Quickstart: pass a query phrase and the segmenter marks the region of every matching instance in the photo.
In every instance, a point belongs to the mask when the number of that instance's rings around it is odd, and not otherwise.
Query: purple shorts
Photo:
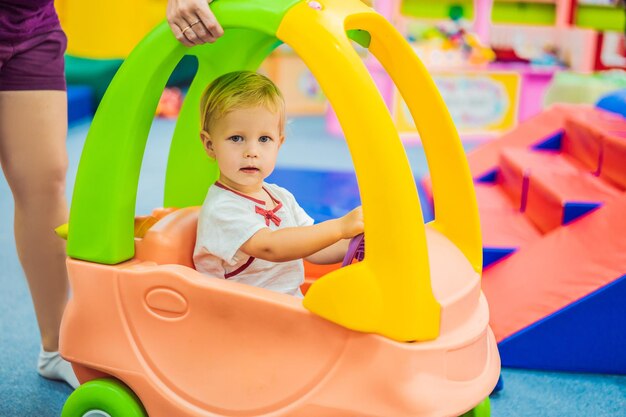
[[[67,44],[67,38],[63,31],[59,28],[46,33],[38,35],[23,41],[7,42],[0,40],[0,91],[33,90],[66,90],[66,84],[64,70],[64,54]]]

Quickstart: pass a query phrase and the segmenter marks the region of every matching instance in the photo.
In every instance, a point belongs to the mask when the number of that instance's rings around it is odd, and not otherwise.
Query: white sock
[[[58,352],[47,352],[42,348],[39,355],[37,368],[40,375],[44,378],[63,381],[70,385],[71,387],[76,388],[80,385],[72,368],[70,363],[63,359]]]

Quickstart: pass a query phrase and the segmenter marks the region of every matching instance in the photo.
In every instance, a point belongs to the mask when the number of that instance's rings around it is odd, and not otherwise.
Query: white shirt
[[[264,202],[236,192],[217,183],[210,187],[199,215],[197,235],[193,258],[195,266],[198,271],[213,277],[227,279],[269,289],[275,291],[301,297],[300,286],[304,279],[304,268],[302,259],[286,262],[276,263],[250,257],[241,251],[240,247],[258,231],[268,227],[273,230],[289,227],[308,226],[314,223],[313,219],[300,207],[291,193],[278,185],[263,183],[264,187],[276,204],[275,208],[266,211]]]

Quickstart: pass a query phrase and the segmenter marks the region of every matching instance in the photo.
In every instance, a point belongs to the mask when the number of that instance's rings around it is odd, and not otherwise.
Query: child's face
[[[280,129],[280,114],[265,107],[260,106],[233,110],[215,122],[208,133],[203,131],[201,137],[207,154],[217,161],[220,171],[220,181],[226,185],[238,191],[246,193],[260,191],[264,179],[271,174],[275,166],[278,151],[284,139]]]

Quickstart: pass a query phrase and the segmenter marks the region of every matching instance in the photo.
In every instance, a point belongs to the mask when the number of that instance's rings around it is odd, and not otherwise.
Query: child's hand
[[[363,214],[361,205],[348,213],[339,219],[340,223],[342,239],[348,239],[353,237],[359,234],[363,233],[364,229]]]

